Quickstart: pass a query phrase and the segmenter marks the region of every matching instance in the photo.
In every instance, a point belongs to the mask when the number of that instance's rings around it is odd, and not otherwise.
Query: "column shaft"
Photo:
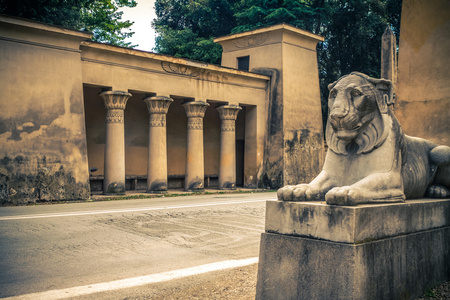
[[[203,137],[203,118],[206,110],[209,105],[208,103],[201,101],[195,101],[193,102],[189,102],[182,104],[185,108],[188,119],[187,134],[187,151],[186,164],[185,187],[186,190],[198,190],[204,188],[204,160]]]
[[[235,105],[225,105],[217,108],[222,121],[221,126],[220,157],[219,172],[219,189],[235,189],[236,185],[236,163],[235,128],[235,122],[238,113],[242,108]]]
[[[147,105],[150,114],[149,121],[149,136],[148,159],[147,186],[147,192],[156,192],[167,191],[167,149],[166,126],[166,116],[169,107],[173,100],[167,97],[157,96],[159,97],[149,97],[144,99]]]
[[[127,101],[131,94],[119,91],[107,91],[100,94],[104,101],[106,112],[106,133],[104,165],[104,177],[103,190],[104,194],[125,194],[125,147],[124,124],[124,111]]]

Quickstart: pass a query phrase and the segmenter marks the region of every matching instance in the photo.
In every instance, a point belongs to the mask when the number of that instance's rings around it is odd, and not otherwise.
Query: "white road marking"
[[[89,215],[104,214],[119,213],[132,212],[151,211],[171,209],[187,208],[202,207],[223,205],[232,204],[237,204],[258,202],[267,201],[273,201],[277,199],[253,199],[251,200],[236,201],[226,202],[218,202],[198,204],[194,204],[173,206],[152,207],[136,208],[124,209],[102,210],[87,211],[73,212],[57,213],[41,214],[23,215],[15,216],[8,216],[0,217],[0,221],[11,220],[34,219],[44,218],[61,217],[76,216]]]
[[[121,289],[134,287],[162,282],[185,277],[202,274],[209,272],[229,269],[251,265],[258,262],[258,257],[251,258],[238,260],[231,260],[214,263],[188,268],[144,276],[135,277],[126,279],[95,284],[56,290],[52,290],[44,292],[28,294],[6,298],[4,299],[26,300],[24,299],[43,300],[62,299],[96,293]]]

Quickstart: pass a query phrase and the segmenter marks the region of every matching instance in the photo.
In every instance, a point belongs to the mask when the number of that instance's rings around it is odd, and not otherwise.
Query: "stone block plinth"
[[[414,299],[421,295],[428,287],[450,279],[450,199],[442,200],[422,199],[403,203],[353,206],[336,206],[328,205],[323,202],[293,202],[271,201],[267,202],[266,217],[266,232],[262,234],[256,299]]]

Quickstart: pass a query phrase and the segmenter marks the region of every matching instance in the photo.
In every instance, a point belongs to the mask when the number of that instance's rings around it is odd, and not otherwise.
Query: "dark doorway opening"
[[[236,187],[244,187],[244,168],[245,146],[245,126],[246,112],[245,106],[239,105],[243,108],[238,114],[236,122]]]
[[[241,70],[245,71],[249,71],[249,56],[245,56],[243,57],[238,57],[237,59],[238,65],[238,69]]]

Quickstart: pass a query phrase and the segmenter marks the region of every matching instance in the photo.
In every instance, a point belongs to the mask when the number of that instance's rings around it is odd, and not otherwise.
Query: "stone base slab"
[[[262,233],[256,299],[414,299],[422,294],[427,288],[450,279],[450,215],[448,209],[450,199],[445,200],[422,200],[397,204],[349,207],[342,207],[319,204],[270,201],[266,213],[266,233]]]
[[[358,243],[427,230],[450,226],[450,199],[422,199],[408,201],[400,203],[373,204],[353,206],[342,206],[328,205],[324,202],[301,202],[267,201],[266,206],[266,215],[265,228],[266,232],[298,236],[304,236],[313,238],[346,243]]]

